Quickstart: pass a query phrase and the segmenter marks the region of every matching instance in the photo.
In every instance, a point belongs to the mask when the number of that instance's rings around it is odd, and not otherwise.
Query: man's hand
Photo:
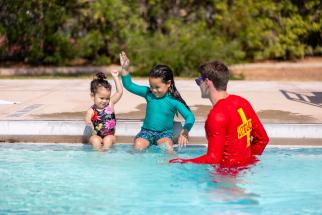
[[[187,162],[186,159],[178,158],[174,158],[176,159],[172,159],[167,162],[171,163],[186,163]]]

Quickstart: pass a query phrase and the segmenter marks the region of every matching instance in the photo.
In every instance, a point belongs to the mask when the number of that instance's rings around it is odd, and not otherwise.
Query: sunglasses
[[[202,82],[206,80],[207,79],[201,76],[197,78],[196,77],[195,81],[198,86],[200,86]]]

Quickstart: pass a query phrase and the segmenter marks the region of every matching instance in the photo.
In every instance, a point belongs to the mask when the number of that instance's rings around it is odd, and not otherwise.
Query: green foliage
[[[5,0],[0,2],[0,60],[22,62],[33,64],[68,65],[75,59],[83,58],[85,62],[96,65],[119,63],[118,55],[121,50],[126,50],[135,68],[137,75],[146,75],[154,64],[168,64],[174,70],[176,75],[189,76],[197,76],[197,68],[199,64],[215,59],[221,60],[228,64],[249,61],[269,59],[290,59],[301,58],[307,55],[322,55],[322,5],[320,0],[302,0],[298,1],[290,0],[275,1],[265,0],[215,0],[201,1],[187,0],[171,1],[149,0],[144,1],[126,0],[53,0],[13,1]]]

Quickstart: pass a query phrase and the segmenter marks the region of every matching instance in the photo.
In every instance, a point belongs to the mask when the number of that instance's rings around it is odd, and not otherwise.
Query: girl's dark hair
[[[98,88],[100,87],[104,87],[108,90],[110,91],[111,89],[111,85],[106,79],[106,77],[104,73],[103,72],[99,72],[96,74],[96,78],[95,78],[91,81],[90,88],[91,93],[95,95],[97,91]]]
[[[171,86],[170,84],[169,90],[170,94],[177,100],[181,102],[190,110],[189,106],[186,103],[181,96],[175,85],[173,74],[172,70],[168,66],[159,64],[159,65],[154,66],[151,70],[149,74],[149,77],[157,78],[161,78],[163,83],[168,83],[170,80],[171,82]]]

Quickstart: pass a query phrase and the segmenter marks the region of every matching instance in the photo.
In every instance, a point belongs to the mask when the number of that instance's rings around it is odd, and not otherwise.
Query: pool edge
[[[87,143],[89,132],[83,121],[79,120],[54,120],[50,121],[20,120],[0,120],[0,142],[46,142],[59,143],[63,142],[74,143]],[[269,145],[303,145],[322,146],[322,123],[310,124],[290,124],[264,123],[264,126],[271,140]],[[129,143],[133,142],[133,138],[139,130],[142,125],[142,120],[119,120],[117,125],[116,132],[117,142]],[[204,130],[204,121],[197,121],[192,129],[190,133],[190,143],[202,144],[206,143],[206,140]],[[176,134],[181,130],[182,126],[180,122],[175,122],[174,131]]]

